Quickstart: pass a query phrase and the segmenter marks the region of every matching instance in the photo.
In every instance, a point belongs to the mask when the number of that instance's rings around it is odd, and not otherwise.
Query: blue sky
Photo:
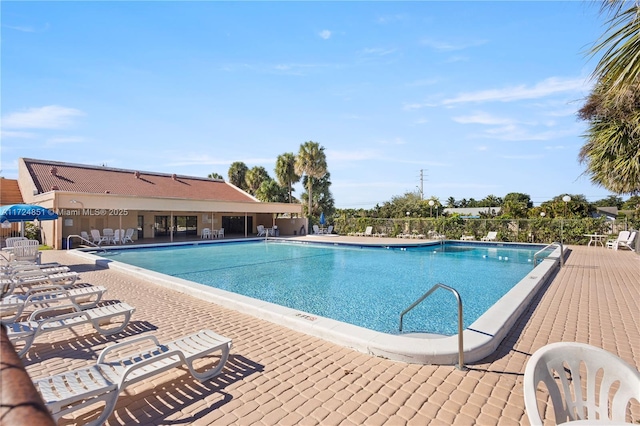
[[[596,62],[584,53],[604,31],[604,21],[595,2],[119,2],[1,2],[2,43],[1,62],[2,141],[1,176],[17,178],[17,158],[25,157],[198,176],[216,172],[226,177],[229,166],[234,160],[265,167],[273,177],[276,157],[284,152],[297,152],[301,143],[312,139],[324,146],[337,208],[368,208],[419,188],[422,169],[424,197],[481,199],[490,194],[502,197],[510,192],[525,192],[536,204],[564,193],[585,195],[591,202],[609,196],[608,190],[591,185],[577,159],[586,126],[575,117],[592,85],[590,75]]]

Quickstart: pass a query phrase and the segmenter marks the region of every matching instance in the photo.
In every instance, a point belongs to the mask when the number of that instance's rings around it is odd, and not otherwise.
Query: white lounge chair
[[[257,236],[260,237],[264,236],[266,235],[266,231],[263,225],[258,225],[257,228]]]
[[[64,302],[71,303],[83,309],[93,308],[101,301],[103,296],[107,289],[101,286],[84,285],[86,286],[78,286],[66,289],[62,287],[44,290],[36,289],[30,290],[23,294],[13,294],[3,298],[0,302],[0,321],[3,323],[14,322],[23,315],[31,308],[43,308],[58,305]]]
[[[619,241],[617,245],[616,249],[623,248],[628,248],[629,250],[633,250],[632,244],[634,244],[636,238],[637,232],[638,231],[632,231],[628,239],[625,241]]]
[[[74,411],[103,402],[105,406],[98,418],[87,425],[100,425],[106,422],[114,410],[119,395],[127,386],[158,375],[167,370],[185,365],[193,376],[200,381],[208,380],[220,373],[224,367],[229,356],[232,343],[231,339],[219,335],[210,330],[203,330],[197,333],[181,338],[166,344],[160,344],[156,337],[149,335],[127,340],[104,349],[94,365],[34,381],[35,386],[42,396],[46,406],[56,420]],[[220,351],[219,359],[213,368],[200,372],[195,369],[193,362]],[[113,352],[119,353],[136,349],[145,341],[151,342],[154,346],[145,350],[137,350],[123,358],[108,361],[107,356]]]
[[[135,231],[134,228],[127,228],[127,229],[122,240],[122,242],[123,244],[129,242],[133,243],[134,242],[132,238]]]
[[[79,277],[78,273],[73,271],[48,273],[44,270],[25,270],[16,272],[10,275],[5,276],[1,281],[3,285],[7,285],[6,295],[12,294],[18,289],[22,289],[25,291],[34,286],[40,286],[71,285],[75,283]]]
[[[313,227],[314,234],[318,235],[323,233],[320,230],[319,226],[314,224]]]
[[[114,232],[115,231],[111,228],[104,228],[102,233],[103,237],[107,243],[109,243],[113,242]]]
[[[124,229],[115,229],[114,232],[111,242],[114,244],[121,244],[123,239],[124,239],[125,232]]]
[[[28,238],[26,237],[10,237],[6,239],[5,242],[7,248],[11,248],[13,247],[15,242],[18,241],[24,240],[28,240]]]
[[[21,240],[13,242],[13,247],[11,251],[11,257],[12,261],[19,262],[27,262],[40,263],[40,254],[39,247],[40,243],[36,240]]]
[[[93,241],[91,241],[95,244],[100,245],[104,242],[109,242],[109,238],[105,235],[101,235],[99,231],[95,229],[90,230]]]
[[[109,335],[120,332],[127,326],[131,316],[136,309],[125,303],[117,303],[84,310],[79,309],[77,305],[68,305],[39,309],[33,312],[27,321],[5,324],[9,339],[13,342],[24,342],[24,346],[18,352],[20,358],[28,351],[36,337],[43,333],[90,323],[98,332],[104,335]],[[115,328],[104,328],[103,325],[118,317],[123,317],[122,324]],[[51,312],[64,310],[69,308],[71,312],[40,319],[43,315]]]
[[[334,227],[333,225],[330,225],[327,227],[326,234],[332,234]]]
[[[559,342],[545,346],[535,352],[526,365],[523,384],[525,407],[531,425],[542,425],[543,421],[538,408],[537,394],[539,383],[543,382],[551,399],[555,415],[555,424],[581,420],[583,424],[625,424],[628,404],[633,399],[640,402],[640,372],[616,356],[602,349],[581,343]]]
[[[481,241],[495,241],[497,237],[497,232],[495,231],[489,231],[486,236],[481,238]]]
[[[89,235],[86,231],[81,231],[80,235],[83,239],[87,241],[91,241],[91,239]]]
[[[618,243],[620,241],[625,241],[629,238],[630,234],[630,231],[621,231],[617,237],[617,238],[613,239],[609,239],[606,243],[606,248],[615,249],[617,249]]]
[[[625,231],[621,231],[616,239],[609,239],[606,243],[606,247],[616,250],[621,247],[625,247],[631,249],[630,244],[634,241],[636,236],[636,232]]]
[[[355,236],[373,236],[373,227],[371,226],[367,226],[364,232],[357,232],[356,231]]]

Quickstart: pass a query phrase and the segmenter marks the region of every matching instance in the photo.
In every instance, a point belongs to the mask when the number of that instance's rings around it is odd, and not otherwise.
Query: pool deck
[[[416,424],[529,424],[524,408],[522,384],[526,362],[535,350],[549,343],[561,341],[583,342],[602,347],[640,369],[640,255],[627,251],[616,251],[597,247],[569,246],[565,265],[526,311],[493,354],[468,366],[469,371],[459,371],[455,367],[409,364],[371,356],[232,310],[194,298],[114,270],[101,269],[86,260],[62,251],[43,251],[43,262],[58,261],[81,273],[82,281],[108,287],[107,298],[125,301],[136,308],[131,325],[121,333],[104,338],[88,325],[40,336],[23,360],[33,380],[90,364],[105,345],[132,335],[151,332],[164,342],[207,327],[234,340],[232,354],[222,374],[201,384],[184,369],[176,369],[130,387],[122,393],[108,424],[278,425],[297,424],[347,425]],[[82,424],[96,416],[96,410],[81,414],[75,421],[64,419],[60,424]],[[374,239],[381,244],[421,242],[417,240]],[[341,242],[372,242],[372,238],[338,237]],[[632,407],[632,422],[640,422],[640,403]],[[552,409],[545,417],[553,419]]]

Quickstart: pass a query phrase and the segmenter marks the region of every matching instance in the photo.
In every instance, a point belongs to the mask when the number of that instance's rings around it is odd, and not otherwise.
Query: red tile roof
[[[200,200],[208,200],[238,202],[258,202],[249,195],[224,181],[205,178],[121,169],[23,158],[25,164],[38,191],[42,193],[54,190],[99,194],[107,193],[112,194],[145,197],[167,197]]]
[[[18,181],[10,179],[0,178],[0,205],[20,204],[24,202],[18,185]]]

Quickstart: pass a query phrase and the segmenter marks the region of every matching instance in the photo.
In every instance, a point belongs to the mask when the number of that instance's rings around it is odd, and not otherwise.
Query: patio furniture
[[[259,237],[266,236],[266,231],[264,226],[262,225],[258,225],[257,228],[257,236]]]
[[[11,251],[11,260],[14,261],[19,262],[23,261],[36,263],[40,263],[40,254],[39,247],[40,243],[36,240],[20,240],[14,242],[13,247]]]
[[[104,242],[109,242],[109,237],[106,235],[101,235],[99,231],[100,230],[94,229],[90,230],[93,241],[91,241],[95,244],[100,245]]]
[[[217,230],[216,238],[224,238],[224,228],[219,228],[221,229]]]
[[[640,372],[616,356],[600,348],[581,343],[565,342],[558,342],[540,348],[532,355],[525,368],[523,388],[526,411],[531,425],[542,425],[543,421],[538,408],[537,394],[539,383],[543,382],[552,401],[556,424],[580,420],[582,424],[624,424],[626,419],[627,405],[633,399],[640,401]]]
[[[0,322],[5,323],[14,322],[19,318],[30,308],[37,308],[50,307],[65,301],[73,304],[83,309],[95,307],[101,300],[107,289],[102,286],[85,285],[67,289],[60,287],[46,290],[32,289],[23,294],[13,294],[3,298],[0,302]]]
[[[18,241],[24,240],[28,240],[28,238],[26,237],[10,237],[5,239],[6,248],[11,248],[13,247],[15,242]]]
[[[622,231],[616,240],[611,243],[611,248],[608,241],[607,247],[617,250],[620,248],[627,248],[631,250],[634,249],[630,246],[634,243],[637,233],[636,231],[631,232],[627,231]],[[623,235],[623,233],[626,233],[626,239]]]
[[[210,228],[203,228],[201,235],[201,239],[211,239],[212,236]]]
[[[128,324],[131,316],[136,309],[125,303],[116,303],[84,310],[73,304],[39,309],[33,312],[27,321],[17,322],[5,324],[9,339],[13,342],[24,342],[24,347],[17,352],[21,358],[29,349],[37,336],[44,333],[89,323],[101,334],[110,335],[122,331]],[[116,317],[123,317],[122,325],[109,329],[102,327]],[[60,311],[67,309],[72,312],[41,318],[48,313]]]
[[[111,243],[113,240],[114,234],[114,230],[111,228],[104,228],[102,234],[105,239],[106,242]]]
[[[486,236],[481,238],[481,241],[495,241],[497,237],[497,232],[495,231],[489,231]]]
[[[134,228],[128,228],[125,232],[125,234],[122,240],[123,245],[124,244],[128,242],[134,243],[133,242],[132,238],[135,231]]]
[[[208,380],[220,373],[224,367],[228,358],[232,343],[231,339],[219,335],[210,330],[203,330],[197,333],[181,338],[166,344],[161,345],[155,336],[148,335],[127,340],[104,349],[94,365],[34,381],[34,383],[55,420],[74,411],[101,402],[106,404],[99,417],[87,425],[100,425],[105,423],[114,410],[119,394],[130,385],[159,375],[165,371],[185,365],[193,376],[200,381]],[[221,353],[214,368],[201,372],[195,369],[194,362],[217,351]],[[111,352],[122,353],[122,351],[132,352],[123,358],[108,361],[107,357]],[[139,345],[148,340],[155,346],[142,350],[138,349]]]

